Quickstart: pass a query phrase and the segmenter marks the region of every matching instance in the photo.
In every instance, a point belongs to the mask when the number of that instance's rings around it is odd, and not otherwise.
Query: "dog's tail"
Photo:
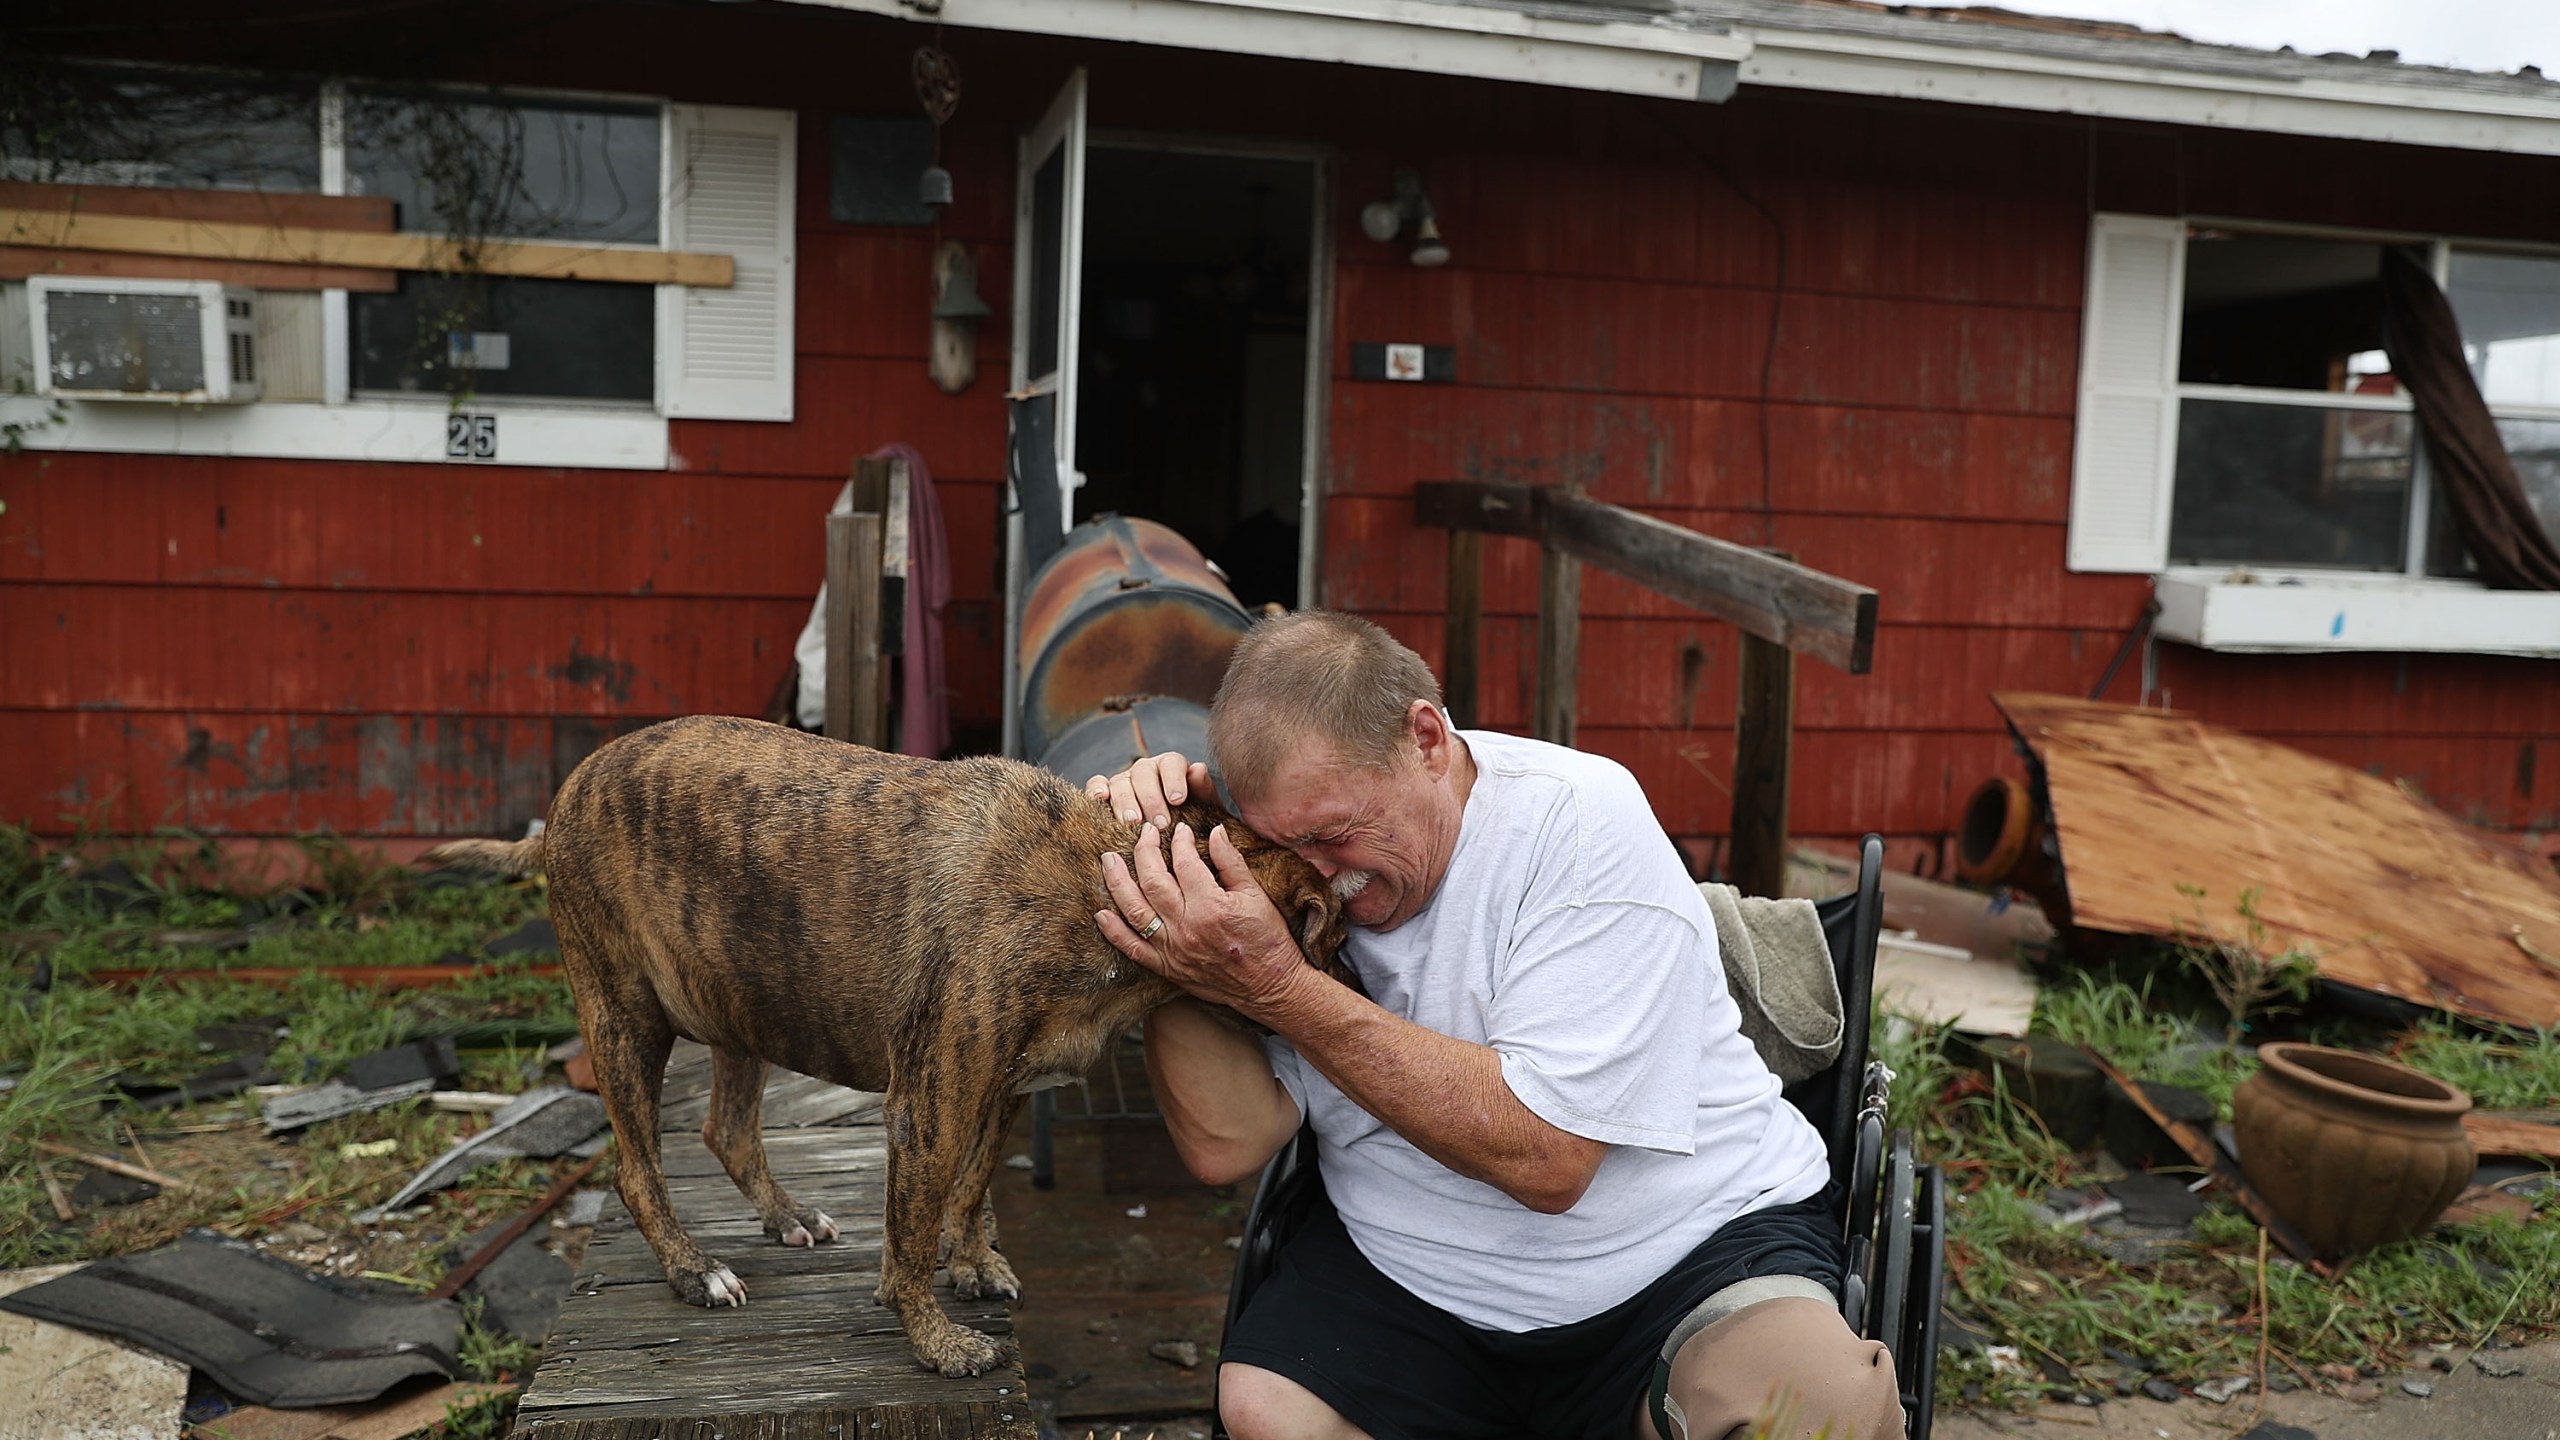
[[[526,839],[512,842],[484,839],[467,839],[444,843],[424,852],[419,858],[422,864],[448,865],[518,877],[524,877],[540,873],[544,865],[544,838],[539,834]]]

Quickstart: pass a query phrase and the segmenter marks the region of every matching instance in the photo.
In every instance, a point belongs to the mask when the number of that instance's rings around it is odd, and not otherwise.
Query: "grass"
[[[2279,1253],[2266,1260],[2261,1312],[2258,1226],[2217,1197],[2199,1222],[2191,1256],[2155,1266],[2126,1266],[2086,1246],[2077,1228],[2057,1229],[2039,1202],[2049,1187],[2103,1181],[2113,1162],[2063,1149],[1998,1083],[1949,1061],[1945,1033],[1880,1015],[1876,1053],[1898,1071],[1891,1120],[1916,1130],[1923,1156],[1939,1160],[1950,1182],[1949,1308],[2017,1353],[2015,1361],[1950,1350],[1942,1356],[1941,1393],[1974,1393],[1981,1405],[2016,1406],[2074,1385],[2103,1389],[2128,1355],[2181,1382],[2254,1372],[2263,1330],[2273,1371],[2311,1380],[2320,1365],[2394,1364],[2421,1343],[2472,1347],[2496,1337],[2525,1338],[2560,1330],[2560,1191],[2541,1194],[2531,1220],[2470,1223],[2354,1258],[2336,1278],[2322,1278]],[[2226,1120],[2231,1092],[2257,1068],[2254,1058],[2219,1043],[2219,1010],[2170,972],[2123,978],[2077,973],[2046,982],[2033,1028],[2101,1051],[2129,1074],[2185,1086],[2208,1095]],[[2483,1110],[2560,1106],[2560,1040],[2553,1031],[2483,1035],[2446,1019],[2432,1019],[2396,1036],[2367,1025],[2327,1021],[2308,1030],[2318,1039],[2379,1050],[2470,1091]],[[2043,1370],[2075,1376],[2068,1387],[2046,1380]]]
[[[17,1082],[0,1097],[0,1268],[124,1253],[165,1243],[193,1225],[252,1235],[295,1226],[341,1270],[431,1278],[443,1239],[520,1208],[548,1185],[548,1162],[506,1161],[437,1196],[430,1217],[385,1241],[346,1217],[387,1195],[479,1121],[413,1103],[316,1125],[298,1137],[267,1139],[248,1096],[155,1112],[113,1103],[117,1079],[173,1083],[229,1057],[197,1041],[200,1026],[281,1014],[290,1028],[266,1063],[288,1083],[330,1078],[351,1058],[411,1038],[490,1021],[575,1029],[565,985],[517,960],[437,986],[395,993],[350,986],[317,973],[317,966],[426,966],[455,954],[479,961],[485,941],[544,909],[539,885],[421,885],[413,872],[376,863],[330,836],[304,841],[314,882],[285,905],[207,886],[227,880],[214,848],[170,833],[118,848],[84,840],[67,849],[131,869],[132,891],[104,896],[27,831],[0,828],[0,1071]],[[38,1166],[38,1139],[134,1162],[136,1138],[155,1167],[191,1181],[137,1205],[86,1210],[69,1226],[55,1220]],[[538,1046],[504,1043],[464,1053],[464,1088],[519,1093],[540,1073]],[[237,966],[312,971],[286,985],[151,976],[129,986],[85,983],[97,969],[210,970]],[[232,927],[253,919],[250,943],[225,953],[162,942],[165,931]],[[394,1139],[390,1155],[344,1157],[343,1143]],[[48,1162],[66,1190],[83,1172],[77,1161]]]

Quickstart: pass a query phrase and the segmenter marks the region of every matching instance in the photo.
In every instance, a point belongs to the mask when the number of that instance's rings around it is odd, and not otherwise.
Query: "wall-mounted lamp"
[[[931,311],[929,374],[939,389],[949,394],[958,394],[974,382],[979,324],[993,312],[978,293],[974,260],[962,242],[946,241],[937,246],[931,259],[935,298]]]
[[[1400,168],[1395,175],[1392,197],[1366,205],[1361,212],[1362,229],[1370,238],[1385,243],[1396,240],[1410,223],[1414,228],[1415,242],[1408,259],[1416,267],[1431,268],[1446,264],[1451,254],[1437,227],[1435,213],[1415,171]]]

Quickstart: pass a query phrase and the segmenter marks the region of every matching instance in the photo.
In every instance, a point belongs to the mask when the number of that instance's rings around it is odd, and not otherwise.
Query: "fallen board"
[[[2547,864],[2436,811],[2386,779],[2181,715],[2028,692],[1992,697],[2042,769],[2060,847],[2073,924],[2089,930],[2170,938],[2199,927],[2198,903],[2182,887],[2203,892],[2202,920],[2227,938],[2240,933],[2239,903],[2252,890],[2271,952],[2298,945],[2314,954],[2323,979],[2477,1019],[2543,1028],[2560,1023],[2560,879]]]
[[[969,1379],[948,1379],[920,1368],[892,1312],[875,1305],[886,1154],[876,1097],[777,1069],[767,1076],[764,1141],[773,1174],[796,1198],[828,1212],[841,1228],[838,1241],[805,1249],[778,1245],[698,1136],[709,1083],[709,1053],[687,1042],[671,1058],[662,1097],[663,1168],[674,1208],[690,1234],[748,1284],[749,1302],[740,1309],[703,1310],[677,1301],[618,1197],[609,1198],[515,1418],[517,1440],[618,1440],[641,1435],[796,1435],[894,1440],[912,1436],[1033,1437],[1038,1429],[1018,1364]],[[939,1276],[937,1297],[957,1322],[1000,1336],[1011,1334],[1010,1314],[1000,1302],[955,1302]]]

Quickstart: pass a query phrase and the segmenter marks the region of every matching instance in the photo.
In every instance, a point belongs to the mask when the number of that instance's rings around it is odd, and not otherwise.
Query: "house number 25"
[[[493,460],[498,457],[497,416],[488,414],[455,413],[448,414],[445,452],[448,459]]]

